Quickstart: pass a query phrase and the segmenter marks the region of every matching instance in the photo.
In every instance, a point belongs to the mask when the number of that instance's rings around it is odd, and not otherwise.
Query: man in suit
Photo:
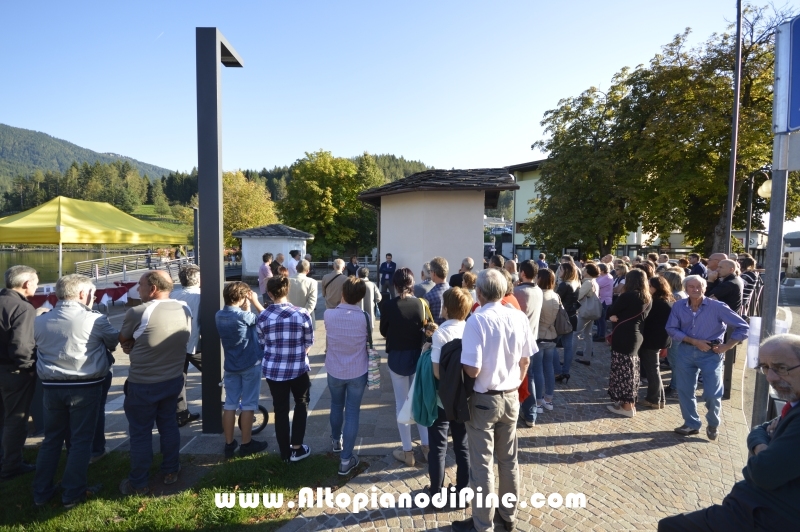
[[[358,277],[363,280],[366,286],[366,292],[364,297],[360,303],[362,309],[369,315],[371,327],[374,328],[375,324],[375,309],[382,299],[382,296],[377,286],[368,279],[369,271],[368,267],[361,267],[358,272]]]
[[[274,277],[279,275],[279,269],[283,264],[284,260],[284,256],[282,253],[278,253],[274,261],[271,262],[270,267]]]
[[[721,503],[702,510],[661,519],[657,528],[661,532],[694,530],[715,531],[770,530],[792,530],[800,520],[800,461],[796,455],[800,444],[800,335],[783,334],[769,338],[761,345],[759,353],[759,367],[781,400],[786,401],[780,416],[752,430],[747,439],[747,445],[750,455],[743,472],[744,480],[737,482]]]
[[[386,261],[379,266],[379,282],[382,293],[389,293],[391,298],[396,297],[393,281],[394,274],[397,268],[397,264],[392,261],[393,257],[391,253],[385,254]]]
[[[297,276],[290,279],[288,298],[289,302],[296,307],[305,308],[311,316],[312,320],[312,325],[315,326],[315,319],[314,312],[316,305],[318,288],[316,280],[306,277],[310,267],[310,263],[303,259],[298,262],[296,266]]]

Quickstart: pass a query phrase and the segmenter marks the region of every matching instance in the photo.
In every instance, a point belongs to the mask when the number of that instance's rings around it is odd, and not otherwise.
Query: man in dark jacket
[[[38,285],[38,276],[36,270],[28,266],[18,265],[10,267],[5,273],[5,282],[6,288],[0,291],[0,409],[3,415],[0,419],[0,433],[2,437],[2,467],[0,471],[0,479],[6,480],[34,470],[35,466],[22,462],[22,451],[27,434],[27,424],[35,386],[36,356],[34,336],[34,321],[37,313],[27,299],[34,295]]]
[[[765,530],[793,530],[800,520],[800,463],[797,457],[797,450],[800,443],[800,336],[784,334],[771,337],[761,345],[759,355],[759,367],[780,398],[786,402],[779,417],[752,430],[746,441],[750,456],[743,471],[744,480],[736,483],[720,505],[714,505],[706,509],[662,519],[657,527],[660,532],[695,530],[720,531]]]
[[[742,307],[744,284],[742,280],[736,273],[737,264],[732,260],[726,259],[720,261],[718,265],[718,280],[713,283],[709,283],[706,293],[707,296],[727,304],[733,311],[738,313]]]

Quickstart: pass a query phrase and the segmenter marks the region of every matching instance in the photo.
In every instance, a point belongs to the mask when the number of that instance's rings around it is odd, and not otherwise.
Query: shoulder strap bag
[[[376,390],[380,389],[380,354],[374,348],[372,340],[372,329],[369,315],[364,311],[363,313],[366,320],[368,364],[367,381],[367,390]]]
[[[634,319],[641,315],[643,311],[633,316],[632,317],[622,321],[615,324],[614,325],[611,332],[607,334],[605,338],[606,344],[610,346],[612,343],[612,339],[614,330],[621,324]]]

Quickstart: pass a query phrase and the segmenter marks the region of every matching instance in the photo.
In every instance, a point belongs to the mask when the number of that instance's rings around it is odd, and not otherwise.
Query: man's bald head
[[[141,276],[138,286],[139,295],[142,302],[147,302],[156,299],[168,299],[174,285],[172,278],[165,270],[151,270]]]
[[[719,262],[717,269],[720,280],[730,275],[735,273],[737,269],[737,264],[735,261],[728,259],[724,259]]]
[[[708,263],[707,267],[713,271],[717,270],[720,261],[727,259],[727,255],[723,253],[715,253],[710,255],[708,259]]]

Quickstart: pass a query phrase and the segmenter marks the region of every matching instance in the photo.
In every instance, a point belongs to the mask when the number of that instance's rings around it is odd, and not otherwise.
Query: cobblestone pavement
[[[701,508],[720,502],[740,476],[746,457],[746,422],[742,410],[743,346],[737,361],[731,400],[723,401],[721,430],[717,441],[708,440],[703,429],[697,436],[681,437],[672,430],[683,424],[677,399],[670,399],[663,410],[640,409],[632,419],[615,416],[605,409],[609,401],[606,390],[609,365],[609,347],[596,342],[590,367],[574,363],[569,385],[557,385],[553,410],[540,415],[534,428],[518,427],[521,495],[528,500],[533,493],[586,494],[586,508],[519,508],[517,530],[655,530],[660,517]],[[382,375],[382,391],[365,394],[364,406],[369,418],[359,432],[360,456],[373,455],[368,469],[334,493],[371,494],[374,485],[378,493],[411,493],[428,485],[427,464],[408,467],[393,459],[389,450],[399,447],[390,379]],[[339,509],[308,508],[282,528],[283,532],[338,529],[357,530],[450,529],[450,522],[471,516],[470,510],[451,512],[411,509],[380,509],[353,514]],[[323,447],[314,450],[327,451],[328,427],[324,393],[309,424],[308,434],[322,435]],[[455,483],[455,462],[451,451],[448,455],[447,483]],[[705,406],[698,407],[704,420]]]

